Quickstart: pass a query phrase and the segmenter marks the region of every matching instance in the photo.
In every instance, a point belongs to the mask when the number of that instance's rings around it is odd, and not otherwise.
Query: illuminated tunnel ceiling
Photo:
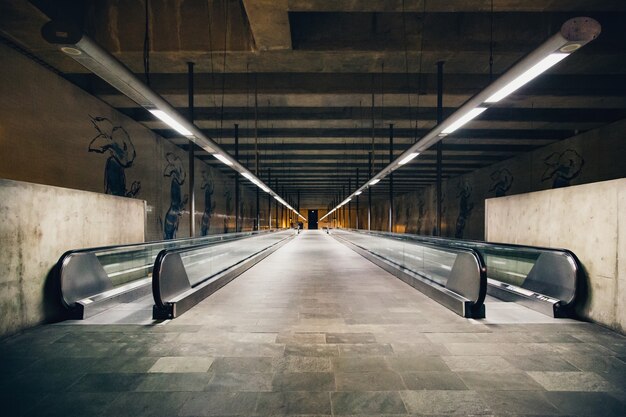
[[[261,177],[265,182],[271,169],[271,186],[283,196],[294,196],[299,190],[302,207],[325,207],[351,183],[354,190],[358,168],[361,185],[366,179],[369,152],[373,152],[374,174],[389,162],[389,125],[393,123],[394,153],[396,157],[436,124],[437,61],[444,61],[444,117],[490,83],[490,52],[492,48],[494,78],[559,30],[564,21],[575,16],[591,16],[603,25],[600,37],[524,88],[443,141],[443,178],[457,176],[626,117],[626,2],[605,0],[520,1],[504,0],[489,0],[411,1],[259,0],[173,1],[149,1],[150,86],[186,115],[188,102],[187,61],[195,62],[195,124],[234,156],[234,124],[239,124],[239,160],[254,172],[256,126]],[[40,27],[51,18],[71,20],[144,80],[145,1],[4,1],[0,7],[0,35],[60,72],[66,78],[186,150],[188,142],[120,93],[41,39]],[[394,173],[394,189],[397,194],[418,189],[436,181],[436,155],[433,149]],[[221,169],[225,167],[198,148],[196,156]],[[383,182],[373,190],[382,198],[387,192]]]

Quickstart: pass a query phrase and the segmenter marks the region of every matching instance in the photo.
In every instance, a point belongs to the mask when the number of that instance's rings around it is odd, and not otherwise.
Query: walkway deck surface
[[[0,396],[3,416],[75,416],[380,415],[565,415],[626,416],[626,338],[596,325],[581,322],[530,319],[526,324],[510,320],[471,320],[463,319],[403,283],[322,232],[309,231],[302,234],[188,312],[172,321],[151,325],[46,325],[0,342]]]

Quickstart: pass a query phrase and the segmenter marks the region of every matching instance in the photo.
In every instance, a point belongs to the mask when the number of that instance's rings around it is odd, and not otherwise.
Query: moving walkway
[[[152,294],[152,299],[146,302],[154,302],[153,317],[159,319],[175,317],[244,271],[296,235],[293,230],[277,230],[234,233],[187,239],[182,239],[74,250],[64,253],[57,264],[57,272],[61,290],[62,303],[69,311],[72,319],[85,319],[122,304],[143,300]]]
[[[481,318],[485,316],[484,302],[486,293],[505,301],[512,301],[555,318],[572,316],[578,290],[584,278],[582,266],[576,256],[569,250],[484,242],[371,231],[332,229],[331,234],[364,256],[464,317]]]

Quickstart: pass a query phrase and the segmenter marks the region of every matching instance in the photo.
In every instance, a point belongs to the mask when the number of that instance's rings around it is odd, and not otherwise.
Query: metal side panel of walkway
[[[470,415],[585,415],[622,416],[626,407],[626,338],[594,324],[542,317],[543,322],[511,322],[510,314],[500,321],[464,319],[430,299],[322,232],[306,231],[175,320],[153,325],[46,325],[0,342],[2,365],[1,394],[11,408],[8,415],[114,415],[118,416],[165,415],[190,416],[225,415]]]

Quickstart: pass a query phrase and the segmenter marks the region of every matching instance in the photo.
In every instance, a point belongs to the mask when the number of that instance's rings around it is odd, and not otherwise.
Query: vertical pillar
[[[240,232],[240,205],[239,176],[239,172],[235,172],[235,232]],[[234,128],[235,152],[235,160],[239,163],[239,139],[238,124],[234,124]]]
[[[388,230],[389,232],[393,232],[393,219],[394,215],[393,194],[393,171],[389,175],[389,211],[388,215],[389,219]],[[393,124],[389,124],[389,163],[391,164],[393,161]]]
[[[357,194],[356,199],[356,220],[355,225],[356,229],[359,229],[359,197]],[[358,187],[360,183],[359,178],[359,168],[357,168],[356,173],[356,186]]]
[[[367,219],[368,231],[371,230],[371,213],[372,193],[371,186],[368,186],[368,200]],[[368,178],[371,179],[372,175],[372,152],[369,152]]]
[[[190,237],[194,237],[195,233],[195,154],[194,156],[195,144],[192,140],[188,141],[189,148],[188,152],[189,170],[189,190],[190,212],[190,221],[189,225],[190,229]],[[189,120],[193,125],[194,122],[194,62],[188,62],[188,98]]]
[[[270,231],[272,228],[272,213],[271,206],[272,198],[271,194],[268,193],[268,213],[267,211],[268,219],[268,224]],[[267,183],[271,188],[271,168],[268,168],[268,179]]]
[[[438,140],[436,147],[437,152],[436,169],[436,236],[441,236],[442,232],[441,229],[442,219],[441,220],[442,211],[442,141]],[[444,62],[440,60],[437,64],[437,124],[441,123],[443,119],[443,68]]]
[[[279,222],[278,207],[278,200],[275,199],[275,211],[276,227],[277,229],[280,228]],[[278,181],[279,180],[275,179],[275,189],[277,193],[278,191]]]
[[[352,226],[351,219],[351,200],[348,204],[348,220],[347,227],[349,230]],[[351,178],[349,178],[348,192],[350,192],[352,188],[351,183]]]

